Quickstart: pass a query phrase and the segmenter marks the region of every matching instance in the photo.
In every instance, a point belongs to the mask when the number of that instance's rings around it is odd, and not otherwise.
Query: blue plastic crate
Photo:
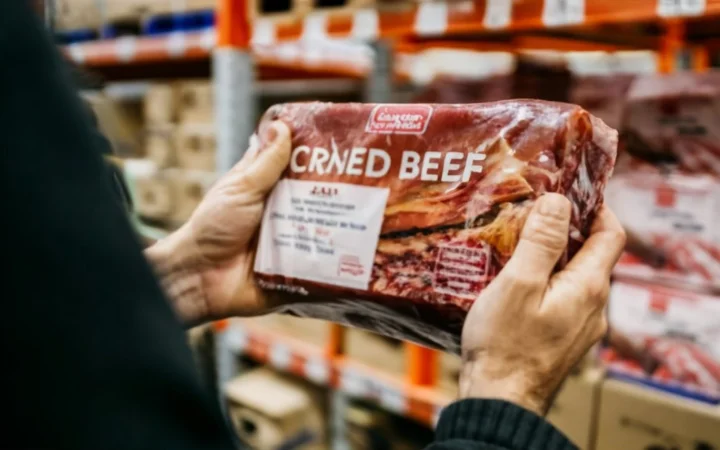
[[[211,28],[215,25],[215,12],[212,10],[203,10],[199,11],[195,11],[154,16],[147,19],[141,26],[141,34],[146,35],[160,35],[175,32],[199,31]]]

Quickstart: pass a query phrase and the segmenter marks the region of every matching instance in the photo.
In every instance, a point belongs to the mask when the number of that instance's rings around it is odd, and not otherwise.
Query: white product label
[[[418,9],[416,13],[415,28],[416,33],[420,35],[436,35],[444,33],[447,29],[448,23],[448,7],[446,2],[434,1],[419,3]]]
[[[285,179],[280,181],[272,192],[265,209],[255,265],[255,271],[265,274],[284,276],[356,289],[367,289],[370,277],[389,189],[336,183],[291,180]]]
[[[273,366],[278,369],[283,370],[287,370],[289,367],[291,359],[291,351],[285,344],[277,343],[271,346],[270,353],[270,361]]]
[[[463,298],[475,299],[487,282],[487,270],[488,264],[491,259],[490,246],[484,244],[478,248],[473,248],[455,245],[446,245],[438,247],[438,255],[433,276],[433,288],[435,292],[443,293]]]
[[[618,178],[609,182],[608,203],[623,223],[637,233],[649,233],[659,235],[674,235],[683,234],[711,241],[716,238],[714,231],[720,218],[717,201],[720,190],[711,186],[685,186],[680,183],[665,183],[648,179],[636,181]]]
[[[509,0],[487,0],[484,21],[484,26],[489,29],[505,28],[510,24],[512,13],[512,8],[513,2]]]
[[[377,38],[379,33],[379,20],[377,11],[373,9],[369,9],[365,10],[360,10],[354,13],[353,18],[353,23],[351,33],[352,38],[360,40],[371,40]]]
[[[258,19],[253,22],[252,33],[252,45],[270,45],[274,44],[276,40],[275,25],[270,19]]]
[[[706,6],[706,0],[658,0],[657,7],[657,14],[661,17],[668,17],[691,16],[701,15],[705,12]]]
[[[244,352],[247,347],[248,343],[248,337],[244,330],[235,326],[227,331],[225,339],[227,344],[231,350],[239,353]]]
[[[585,14],[585,0],[544,0],[543,21],[547,26],[560,26],[565,25],[580,24],[584,22]]]

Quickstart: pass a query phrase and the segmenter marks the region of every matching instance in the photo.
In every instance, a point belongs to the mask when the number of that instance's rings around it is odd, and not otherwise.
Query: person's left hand
[[[290,157],[291,145],[290,131],[283,122],[274,122],[266,142],[271,142],[264,148],[251,147],[240,162],[212,187],[186,224],[177,231],[148,249],[146,254],[158,272],[166,292],[170,296],[176,310],[186,324],[234,316],[258,315],[274,307],[271,298],[263,294],[255,282],[253,272],[255,249],[253,242],[259,229],[266,198],[287,166]]]

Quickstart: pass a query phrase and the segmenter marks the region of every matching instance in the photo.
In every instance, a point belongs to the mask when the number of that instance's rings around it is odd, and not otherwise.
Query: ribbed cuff
[[[450,405],[443,410],[436,431],[436,441],[439,442],[457,439],[462,440],[470,440],[513,450],[578,450],[578,447],[571,442],[559,431],[543,418],[514,404],[505,401],[486,399],[464,399]]]

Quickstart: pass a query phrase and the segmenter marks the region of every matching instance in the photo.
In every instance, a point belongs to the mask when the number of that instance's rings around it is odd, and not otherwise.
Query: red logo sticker
[[[361,263],[359,257],[352,255],[342,255],[339,260],[338,265],[338,275],[341,276],[344,274],[352,277],[356,277],[361,276],[365,273],[365,270]]]
[[[656,205],[660,207],[671,207],[675,206],[676,198],[676,193],[674,189],[670,186],[659,186],[656,191]]]
[[[370,133],[391,134],[423,134],[426,130],[432,114],[432,107],[428,105],[378,105],[372,111],[366,126],[366,132]]]

